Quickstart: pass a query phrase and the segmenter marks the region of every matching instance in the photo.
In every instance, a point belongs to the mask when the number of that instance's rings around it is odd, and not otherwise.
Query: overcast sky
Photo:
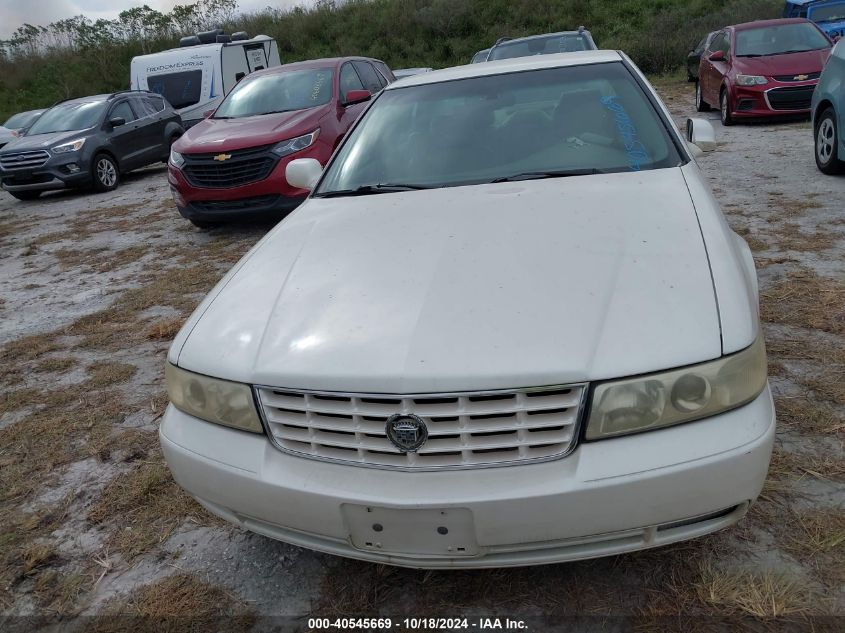
[[[148,0],[140,2],[123,0],[0,0],[0,38],[6,38],[25,22],[38,25],[46,25],[54,21],[82,14],[93,20],[100,18],[113,19],[124,9],[146,4],[153,8],[166,13],[176,4],[193,4],[193,0]],[[239,9],[247,11],[262,9],[268,6],[283,8],[312,3],[308,0],[238,0]]]

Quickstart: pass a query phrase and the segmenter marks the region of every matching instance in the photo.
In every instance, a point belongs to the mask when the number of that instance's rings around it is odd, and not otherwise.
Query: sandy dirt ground
[[[163,165],[133,174],[112,194],[56,193],[26,204],[0,192],[0,612],[0,627],[115,630],[127,623],[116,615],[167,619],[177,631],[193,625],[212,631],[224,616],[226,630],[260,629],[268,616],[446,616],[491,614],[530,617],[552,614],[583,630],[735,628],[845,630],[845,459],[845,177],[822,176],[813,163],[812,135],[808,121],[722,128],[715,114],[708,114],[717,130],[718,149],[698,159],[733,228],[747,239],[755,254],[779,429],[770,475],[762,496],[745,520],[734,528],[687,543],[630,555],[539,568],[472,572],[429,572],[398,569],[325,556],[241,531],[210,516],[172,482],[158,448],[156,429],[166,403],[162,374],[167,346],[185,318],[225,271],[270,228],[237,224],[202,232],[180,218],[171,203]],[[657,84],[679,124],[692,114],[692,85],[666,79]],[[306,620],[272,620],[304,628]],[[552,625],[534,620],[536,631]]]

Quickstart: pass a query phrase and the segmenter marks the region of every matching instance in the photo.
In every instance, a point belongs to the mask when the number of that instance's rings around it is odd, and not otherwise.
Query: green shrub
[[[229,32],[239,30],[272,36],[278,41],[283,62],[343,55],[365,55],[383,59],[393,68],[417,66],[443,67],[466,63],[476,51],[488,47],[502,35],[515,36],[571,29],[583,24],[589,28],[600,47],[625,50],[646,73],[661,73],[676,69],[683,63],[686,52],[708,31],[732,23],[779,16],[782,0],[348,0],[344,2],[320,0],[311,9],[270,10],[237,15],[222,26]],[[47,106],[61,99],[128,88],[129,64],[133,56],[174,46],[179,41],[173,25],[186,23],[172,13],[163,15],[150,10],[150,16],[122,14],[122,21],[62,21],[30,32],[29,44],[18,44],[13,55],[0,56],[0,121],[17,111]],[[216,15],[231,15],[232,0],[201,0],[200,5],[223,6]],[[150,25],[140,30],[130,29],[130,18]],[[69,31],[70,46],[55,43]]]

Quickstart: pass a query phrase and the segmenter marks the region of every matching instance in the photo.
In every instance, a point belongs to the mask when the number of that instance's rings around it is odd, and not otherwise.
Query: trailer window
[[[202,69],[189,71],[149,76],[147,82],[150,91],[160,94],[176,109],[183,108],[196,104],[200,101],[202,84]]]

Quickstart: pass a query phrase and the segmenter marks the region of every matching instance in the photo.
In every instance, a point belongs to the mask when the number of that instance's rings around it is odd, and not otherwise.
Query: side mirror
[[[203,113],[203,118],[206,119],[213,115],[215,111],[213,108],[212,110],[208,110],[204,112]]]
[[[716,145],[715,136],[715,131],[709,120],[697,118],[687,120],[686,129],[686,141],[703,152],[711,151],[715,149]]]
[[[121,117],[114,117],[109,120],[109,125],[113,128],[122,126],[126,124],[126,122],[125,118]]]
[[[368,101],[370,100],[372,96],[368,90],[356,90],[358,89],[348,91],[343,99],[342,104],[344,107]]]
[[[839,42],[839,41],[843,39],[843,36],[841,35],[836,35],[834,36],[833,36],[832,40],[834,44]]]
[[[311,191],[317,183],[321,175],[323,170],[322,166],[318,160],[311,158],[296,159],[287,164],[285,172],[287,182],[290,186]]]
[[[722,62],[726,60],[725,55],[723,51],[715,51],[709,55],[708,60],[712,62]]]

